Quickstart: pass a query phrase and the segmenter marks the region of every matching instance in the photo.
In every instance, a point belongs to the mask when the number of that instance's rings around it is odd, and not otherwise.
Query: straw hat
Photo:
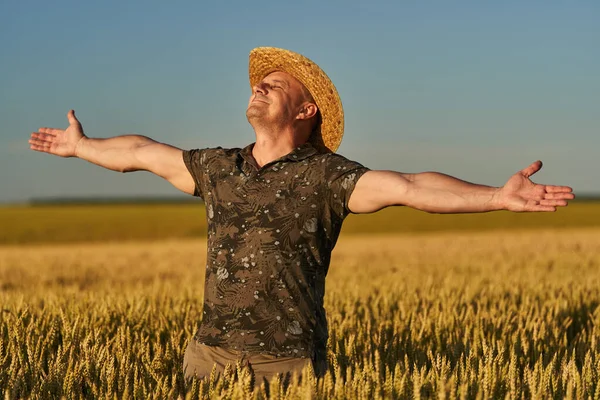
[[[270,47],[261,47],[251,50],[249,57],[249,77],[251,89],[265,77],[272,72],[281,71],[288,73],[301,82],[312,95],[321,113],[321,123],[309,140],[314,146],[323,151],[330,152],[335,152],[339,146],[342,139],[344,128],[344,115],[341,100],[335,87],[327,75],[316,63],[301,55],[288,50]]]

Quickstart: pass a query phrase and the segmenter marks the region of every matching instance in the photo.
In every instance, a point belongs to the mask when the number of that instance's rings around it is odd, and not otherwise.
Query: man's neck
[[[266,135],[261,135],[260,132],[256,131],[256,142],[252,150],[252,154],[258,166],[261,167],[292,152],[295,148],[300,146],[306,142],[305,140],[300,140],[292,133],[283,132],[277,135],[268,134]]]

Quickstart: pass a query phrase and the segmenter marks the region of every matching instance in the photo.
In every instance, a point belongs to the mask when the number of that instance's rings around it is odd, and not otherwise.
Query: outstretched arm
[[[555,211],[556,207],[565,206],[574,196],[571,187],[535,184],[529,178],[542,167],[541,161],[537,161],[513,175],[504,186],[499,188],[474,184],[441,173],[429,172],[413,174],[406,174],[390,171],[369,171],[359,179],[349,201],[348,208],[355,213],[371,213],[389,206],[402,205],[432,213],[469,213],[505,210],[520,212],[527,211]]]
[[[73,109],[68,114],[69,125],[65,130],[50,128],[40,128],[37,132],[33,132],[29,141],[31,150],[43,152],[64,157],[77,157],[111,170],[122,172],[126,172],[143,170],[151,172],[167,180],[177,188],[186,193],[193,194],[195,186],[194,182],[183,161],[182,150],[169,145],[157,142],[144,136],[136,135],[127,135],[104,139],[96,139],[87,137],[84,133],[81,124],[76,118]]]

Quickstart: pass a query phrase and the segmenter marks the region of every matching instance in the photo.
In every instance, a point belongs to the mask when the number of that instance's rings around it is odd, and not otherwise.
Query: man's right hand
[[[74,110],[70,110],[67,115],[69,126],[64,130],[44,127],[39,128],[38,132],[33,132],[29,140],[30,149],[64,157],[72,157],[77,156],[77,147],[80,142],[86,138],[81,125],[75,116]]]
[[[194,194],[195,183],[183,160],[183,151],[176,147],[155,141],[147,137],[139,135],[126,135],[107,138],[89,138],[84,134],[81,124],[74,115],[74,111],[70,110],[67,115],[70,124],[65,130],[50,128],[40,128],[38,132],[33,132],[29,141],[31,150],[49,153],[63,157],[77,157],[110,170],[122,172],[141,171],[148,171],[167,180],[174,186],[185,193]]]

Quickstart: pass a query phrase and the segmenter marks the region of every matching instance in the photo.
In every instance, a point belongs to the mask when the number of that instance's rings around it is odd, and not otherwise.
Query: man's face
[[[278,71],[268,75],[258,84],[253,88],[253,92],[249,100],[246,115],[250,123],[257,122],[261,124],[292,124],[305,100],[302,85],[299,81],[287,73]]]

